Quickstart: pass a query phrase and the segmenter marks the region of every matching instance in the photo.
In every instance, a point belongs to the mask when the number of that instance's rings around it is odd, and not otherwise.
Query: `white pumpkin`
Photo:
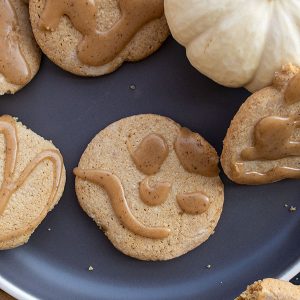
[[[172,34],[177,41],[186,47],[188,58],[193,66],[204,74],[220,84],[231,87],[245,86],[248,90],[253,91],[260,89],[270,84],[275,71],[280,70],[282,65],[289,63],[300,66],[300,0],[165,0],[165,12]]]

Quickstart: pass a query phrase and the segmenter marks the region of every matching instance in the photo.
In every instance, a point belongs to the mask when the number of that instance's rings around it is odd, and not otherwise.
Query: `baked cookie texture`
[[[52,61],[65,70],[78,75],[85,76],[98,76],[113,72],[118,68],[126,61],[132,62],[142,60],[157,50],[169,35],[169,29],[164,15],[149,22],[138,31],[120,53],[112,60],[103,64],[97,65],[85,64],[78,58],[78,47],[85,36],[76,29],[70,19],[65,15],[60,18],[57,28],[49,30],[45,30],[41,24],[45,23],[42,19],[46,4],[46,0],[30,0],[30,16],[34,34],[37,41],[42,50]],[[95,0],[90,2],[96,5],[96,31],[101,34],[109,32],[118,22],[122,16],[118,0]],[[84,25],[86,31],[93,29],[90,25]],[[125,32],[119,32],[118,35],[121,39]],[[56,0],[47,0],[50,4]],[[162,0],[150,0],[153,2],[158,2]],[[79,11],[78,14],[83,13]]]
[[[275,74],[272,86],[263,89],[250,96],[241,107],[233,119],[225,137],[223,151],[221,157],[221,161],[224,171],[229,178],[237,183],[244,184],[262,184],[269,183],[287,178],[300,178],[300,77],[299,68],[291,65],[285,65],[281,71]]]
[[[51,141],[46,140],[29,129],[25,125],[9,116],[0,116],[0,180],[1,184],[0,209],[0,250],[14,248],[27,242],[36,228],[46,216],[48,212],[52,210],[61,197],[64,189],[66,178],[65,170],[62,157],[58,150]],[[16,133],[16,139],[12,131],[14,126]],[[10,190],[8,197],[3,196]],[[20,179],[24,176],[24,182]],[[30,169],[30,170],[25,176],[24,174]],[[13,153],[16,153],[15,160]],[[8,175],[6,170],[10,170]],[[15,146],[17,143],[17,151]]]
[[[208,177],[186,171],[180,162],[174,148],[175,143],[182,129],[180,125],[168,118],[150,114],[145,114],[122,119],[110,125],[98,133],[85,150],[80,160],[79,165],[74,171],[76,175],[76,193],[80,204],[83,209],[97,224],[117,249],[132,257],[143,260],[167,260],[184,254],[206,241],[213,233],[222,212],[224,196],[224,188],[216,170],[212,169],[215,173]],[[107,172],[118,178],[124,190],[124,194],[129,211],[139,223],[148,229],[147,233],[150,237],[131,231],[123,221],[118,215],[109,196],[117,198],[113,201],[119,201],[115,193],[92,181],[89,175],[96,170]],[[200,135],[192,134],[196,136],[199,149],[204,151],[203,158],[203,164],[217,166],[218,157],[214,149]],[[149,194],[154,191],[150,188],[164,187],[168,198],[158,201],[156,195],[152,198],[152,206],[140,199],[141,187],[145,186],[146,179],[150,186]],[[145,156],[145,169],[135,162],[139,161],[140,153],[149,149],[150,154],[153,148],[159,154],[156,158],[160,161],[159,170],[151,168],[155,159],[153,155]],[[194,205],[197,201],[204,205],[198,206],[199,212]],[[151,144],[149,139],[156,139],[157,143]],[[107,174],[103,173],[99,175],[103,180]],[[161,197],[166,194],[158,192]],[[165,152],[164,142],[168,150]],[[159,144],[160,139],[165,140]],[[180,196],[186,194],[188,197]]]
[[[4,292],[0,290],[0,299],[3,300],[14,300],[14,298]]]
[[[251,285],[247,287],[247,290],[234,300],[300,300],[300,287],[292,284],[288,282],[276,279],[267,278],[261,281],[258,281]]]
[[[31,81],[38,71],[40,66],[41,56],[41,52],[37,44],[33,35],[29,17],[28,5],[24,1],[16,0],[7,0],[3,1],[0,13],[0,17],[4,19],[4,14],[15,14],[16,18],[10,24],[10,19],[7,24],[8,28],[0,28],[0,35],[2,30],[7,37],[6,41],[13,41],[12,48],[19,47],[21,54],[28,69],[28,75],[26,80],[22,80],[22,83],[17,83],[9,80],[5,74],[0,70],[0,95],[7,94],[13,94],[18,91]],[[11,49],[7,48],[7,44],[3,43],[0,52],[0,60],[1,64],[8,64],[9,68],[16,68],[17,61],[10,55]],[[11,57],[11,60],[7,61],[7,57]],[[14,75],[18,76],[17,70]],[[13,12],[11,12],[10,7],[12,7]]]

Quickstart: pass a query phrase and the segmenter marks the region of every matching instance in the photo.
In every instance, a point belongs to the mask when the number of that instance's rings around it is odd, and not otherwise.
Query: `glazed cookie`
[[[8,93],[13,94],[29,83],[39,70],[41,57],[41,53],[34,39],[29,19],[28,7],[22,0],[2,0],[0,3],[0,65],[0,95]]]
[[[288,178],[295,178],[300,179],[300,79],[299,68],[289,65],[282,67],[281,72],[276,73],[273,82],[272,86],[263,89],[251,95],[241,107],[231,123],[224,141],[224,146],[221,160],[224,171],[229,178],[237,183],[244,184],[263,184],[277,181]]]
[[[148,56],[158,49],[169,34],[169,31],[164,14],[164,7],[163,0],[68,0],[64,1],[58,0],[30,0],[30,16],[34,34],[38,43],[46,55],[55,63],[64,69],[72,73],[83,76],[98,76],[112,72],[122,65],[123,61],[138,61]]]
[[[128,255],[143,260],[167,260],[181,255],[193,249],[208,239],[213,233],[222,212],[224,194],[223,185],[218,175],[218,155],[212,146],[199,135],[179,125],[170,119],[162,116],[148,114],[129,117],[113,123],[96,135],[83,154],[79,163],[79,167],[74,170],[76,177],[76,191],[79,202],[84,210],[97,224],[104,232],[117,249]]]
[[[265,279],[261,281],[258,281],[248,287],[246,291],[244,292],[238,297],[234,300],[300,300],[300,287],[285,281],[274,279]]]
[[[62,156],[56,147],[49,141],[47,141],[33,132],[15,119],[10,116],[0,116],[0,180],[1,184],[0,191],[0,250],[17,247],[27,242],[30,236],[46,216],[49,211],[55,206],[61,197],[64,189],[65,181],[65,170]]]

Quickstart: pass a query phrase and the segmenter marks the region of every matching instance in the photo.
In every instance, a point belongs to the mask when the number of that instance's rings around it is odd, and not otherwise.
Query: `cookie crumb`
[[[292,206],[291,206],[289,210],[290,212],[294,212],[298,209],[296,207]]]
[[[135,90],[136,89],[136,85],[134,84],[132,84],[128,87],[132,90]]]
[[[91,266],[89,266],[88,270],[91,271],[93,271],[95,269]]]
[[[206,266],[207,269],[211,269],[212,266],[209,264]]]

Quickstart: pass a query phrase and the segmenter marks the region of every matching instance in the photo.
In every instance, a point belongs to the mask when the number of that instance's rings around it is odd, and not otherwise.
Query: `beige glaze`
[[[45,8],[41,17],[41,27],[47,30],[55,30],[59,23],[60,18],[65,14],[69,17],[73,25],[83,36],[82,40],[78,46],[78,57],[85,65],[98,66],[105,65],[111,61],[123,50],[138,31],[149,22],[162,16],[164,12],[164,0],[119,0],[119,5],[122,15],[120,19],[111,29],[106,32],[98,32],[96,26],[96,15],[97,9],[93,0],[47,0]]]
[[[169,151],[168,147],[163,137],[157,134],[150,134],[145,137],[137,147],[135,151],[133,151],[129,142],[127,142],[128,148],[132,158],[137,168],[143,173],[148,175],[152,175],[158,172],[165,159],[167,158]]]
[[[300,101],[300,73],[298,73],[290,80],[288,84],[284,95],[284,99],[286,103],[290,105]]]
[[[168,197],[171,188],[171,184],[167,182],[159,182],[155,184],[152,186],[149,185],[149,178],[147,177],[140,183],[139,190],[140,197],[142,201],[146,204],[150,206],[154,206],[159,205],[166,201]]]
[[[286,118],[274,116],[267,117],[259,121],[256,125],[254,129],[254,147],[250,147],[245,149],[241,152],[241,158],[246,161],[259,160],[275,160],[290,156],[300,156],[300,142],[290,140],[296,128],[300,128],[300,115]]]
[[[232,171],[231,175],[232,179],[237,179],[239,183],[244,184],[251,184],[255,185],[262,184],[279,181],[285,179],[300,179],[300,168],[284,167],[276,167],[270,170],[265,173],[250,171],[249,172],[245,171],[245,166],[243,162],[236,162],[231,167]]]
[[[188,214],[201,214],[205,212],[209,207],[209,200],[208,196],[201,192],[191,192],[193,193],[188,193],[177,195],[177,202],[180,207],[183,211],[184,212]]]
[[[219,171],[218,167],[218,163],[219,159],[217,154],[211,146],[198,134],[193,132],[186,128],[181,128],[180,132],[175,142],[175,151],[180,162],[186,171],[193,173],[199,174],[203,176],[212,177],[218,176]]]
[[[25,85],[30,79],[30,70],[20,48],[18,36],[18,23],[16,14],[14,9],[9,0],[1,0],[0,3],[0,68],[0,72],[5,78],[8,82],[13,84],[20,85]]]
[[[107,193],[110,199],[112,207],[116,215],[120,221],[127,229],[136,234],[147,238],[156,239],[162,239],[167,237],[170,233],[170,229],[166,228],[154,227],[148,227],[139,222],[134,216],[131,212],[126,200],[123,187],[118,177],[113,174],[109,172],[95,169],[91,170],[83,170],[79,168],[74,168],[74,174],[78,177],[84,180],[87,180],[102,187]]]
[[[38,165],[45,160],[50,160],[53,164],[53,183],[50,196],[45,207],[38,218],[21,230],[16,230],[12,233],[5,236],[0,236],[0,242],[2,242],[16,237],[29,230],[33,230],[42,220],[46,215],[56,195],[60,184],[63,166],[63,160],[59,152],[55,150],[46,150],[38,154],[26,167],[22,172],[18,179],[14,180],[13,179],[18,152],[18,141],[15,120],[10,116],[2,116],[0,119],[0,132],[4,135],[6,143],[6,157],[3,180],[0,190],[0,217],[4,212],[7,204],[14,192],[15,192],[23,185],[26,180]]]

